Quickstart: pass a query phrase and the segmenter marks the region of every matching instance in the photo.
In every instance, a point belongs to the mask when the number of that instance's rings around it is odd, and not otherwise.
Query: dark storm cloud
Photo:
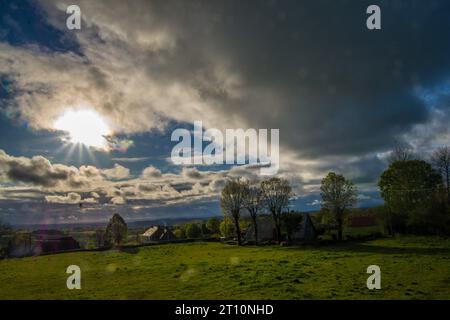
[[[419,88],[432,86],[447,77],[450,65],[449,21],[450,5],[447,1],[422,2],[408,1],[378,1],[382,14],[382,31],[369,31],[366,27],[366,10],[372,1],[223,1],[174,1],[135,1],[131,4],[120,1],[75,1],[82,9],[85,27],[76,34],[83,57],[60,57],[67,63],[54,63],[68,66],[66,73],[80,64],[71,62],[81,60],[86,67],[79,74],[90,87],[82,93],[93,100],[94,107],[113,118],[118,127],[127,132],[142,132],[158,126],[170,119],[181,121],[203,120],[206,127],[225,127],[281,128],[280,143],[304,158],[315,158],[325,155],[362,155],[392,147],[393,140],[430,119],[430,110],[414,92]],[[51,24],[65,31],[65,17],[58,2],[42,0]],[[156,96],[144,96],[150,92]]]
[[[383,27],[382,31],[368,31],[365,26],[365,10],[370,3],[366,1],[279,1],[273,6],[259,2],[256,7],[253,2],[225,5],[222,22],[211,27],[212,32],[197,38],[206,43],[215,43],[240,72],[248,94],[242,99],[233,100],[219,94],[216,87],[203,88],[206,98],[222,100],[230,114],[241,114],[251,126],[281,128],[281,141],[297,149],[304,155],[314,157],[325,154],[359,154],[392,146],[395,137],[409,130],[416,124],[426,122],[429,118],[427,107],[414,93],[416,87],[432,85],[449,74],[449,42],[445,40],[450,32],[448,16],[442,12],[450,13],[448,2],[396,4],[392,1],[381,2]]]
[[[77,189],[89,187],[91,182],[100,179],[104,176],[108,176],[109,171],[115,171],[116,167],[112,169],[108,169],[101,171],[93,166],[82,166],[78,168],[61,164],[53,164],[46,158],[42,156],[35,156],[30,158],[24,157],[17,157],[7,154],[0,148],[0,182],[26,183],[47,188],[66,188]]]
[[[41,185],[47,187],[55,186],[59,181],[66,180],[70,173],[63,167],[53,167],[49,161],[43,157],[39,156],[31,158],[33,159],[12,157],[8,155],[2,150],[0,150],[0,174],[11,180]]]
[[[382,159],[377,156],[368,155],[368,156],[359,157],[344,164],[339,164],[338,160],[334,166],[327,165],[327,167],[323,167],[322,170],[334,171],[342,174],[346,177],[350,179],[357,184],[367,184],[376,185],[379,179],[381,173],[386,169],[387,165],[387,159]]]

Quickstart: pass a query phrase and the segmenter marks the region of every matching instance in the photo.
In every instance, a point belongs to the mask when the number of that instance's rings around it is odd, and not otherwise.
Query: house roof
[[[160,226],[151,226],[150,228],[146,230],[143,234],[143,236],[145,236],[149,237],[154,235],[156,231],[157,232],[160,228]]]

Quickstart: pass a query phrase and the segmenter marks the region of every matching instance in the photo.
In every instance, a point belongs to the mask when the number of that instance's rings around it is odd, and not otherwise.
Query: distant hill
[[[84,222],[72,223],[50,224],[38,224],[16,225],[12,226],[14,230],[27,230],[31,231],[38,230],[90,230],[98,228],[105,228],[108,222],[107,220],[103,222]],[[151,225],[173,225],[180,224],[195,220],[197,221],[201,221],[209,219],[211,217],[191,217],[187,218],[183,217],[183,218],[155,219],[126,221],[129,229],[141,228],[145,228]]]

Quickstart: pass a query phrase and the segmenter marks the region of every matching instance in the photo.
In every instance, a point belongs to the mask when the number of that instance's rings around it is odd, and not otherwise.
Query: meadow
[[[433,237],[402,237],[398,238],[386,238],[363,242],[349,242],[324,246],[263,246],[259,247],[249,246],[239,247],[225,243],[203,242],[158,245],[118,251],[79,252],[24,258],[0,260],[0,299],[450,299],[450,240]],[[66,286],[66,267],[73,264],[80,266],[82,274],[82,290],[68,290]],[[366,288],[367,267],[374,264],[381,267],[381,290],[370,290]]]

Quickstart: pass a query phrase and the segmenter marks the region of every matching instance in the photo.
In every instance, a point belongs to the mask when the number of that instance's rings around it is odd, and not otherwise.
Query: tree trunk
[[[281,229],[279,216],[276,212],[272,211],[272,215],[275,227],[276,235],[276,239],[279,245],[281,242]]]
[[[338,240],[341,241],[342,241],[342,237],[343,239],[342,235],[343,231],[342,233],[343,222],[342,219],[338,219]]]
[[[446,184],[447,192],[448,202],[450,206],[450,168],[448,167],[446,167]]]
[[[256,216],[252,216],[253,223],[254,229],[254,237],[255,245],[258,245],[258,235]]]
[[[236,216],[234,216],[235,225],[236,233],[237,237],[238,245],[241,246],[241,235],[239,223],[239,218]]]
[[[280,244],[282,239],[281,238],[281,227],[279,221],[277,221],[276,226],[276,230],[277,240],[278,244]]]
[[[389,227],[388,226],[389,230],[389,235],[392,236],[394,235],[394,232],[392,222],[392,213],[390,209],[389,210],[388,216],[389,215],[388,219]]]

